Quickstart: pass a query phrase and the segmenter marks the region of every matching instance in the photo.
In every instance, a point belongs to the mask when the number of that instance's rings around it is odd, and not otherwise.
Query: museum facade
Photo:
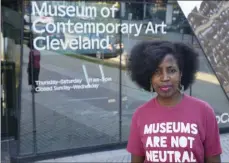
[[[99,1],[32,1],[2,0],[1,43],[1,119],[2,137],[10,148],[6,149],[13,161],[24,161],[39,160],[70,155],[125,147],[128,138],[130,124],[133,112],[141,105],[156,95],[144,91],[131,81],[126,70],[126,64],[130,50],[137,43],[144,40],[164,40],[184,42],[192,46],[200,53],[200,68],[197,74],[196,81],[185,93],[207,101],[214,109],[221,133],[229,132],[229,58],[227,54],[229,50],[229,32],[228,25],[229,1],[210,1],[194,2],[187,7],[180,1],[159,0],[153,1]],[[29,44],[34,46],[40,53],[38,64],[29,64],[30,54]]]

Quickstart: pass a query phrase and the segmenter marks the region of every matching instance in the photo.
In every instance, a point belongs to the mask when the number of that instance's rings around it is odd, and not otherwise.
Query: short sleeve
[[[137,124],[137,115],[135,112],[132,118],[130,129],[130,133],[129,135],[127,147],[127,151],[132,154],[138,156],[145,156],[145,154],[142,141],[141,142],[140,132],[139,128]]]
[[[206,117],[205,138],[204,143],[205,157],[209,157],[221,154],[222,152],[222,150],[220,140],[220,136],[218,124],[216,118],[216,116],[213,109],[210,105],[207,104]]]

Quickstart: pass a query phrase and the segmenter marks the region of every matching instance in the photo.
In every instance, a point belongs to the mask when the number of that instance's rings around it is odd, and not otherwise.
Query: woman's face
[[[160,96],[164,98],[172,97],[174,95],[179,91],[179,87],[181,79],[181,72],[180,72],[177,64],[177,60],[175,59],[173,55],[167,54],[169,55],[166,55],[156,71],[152,77],[152,86],[154,89],[158,94]]]

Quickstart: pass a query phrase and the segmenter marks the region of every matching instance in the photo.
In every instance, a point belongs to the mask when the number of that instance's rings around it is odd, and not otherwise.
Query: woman
[[[32,89],[31,91],[36,93],[37,92],[36,89],[38,86],[37,81],[39,80],[40,66],[40,52],[38,50],[34,49],[33,43],[30,43],[29,41],[28,46],[30,49],[29,57],[28,70],[27,68],[28,75],[29,85],[32,85]]]
[[[128,64],[128,68],[132,80],[138,84],[142,88],[150,92],[156,92],[156,97],[138,108],[133,115],[127,149],[131,154],[132,163],[155,162],[220,162],[220,155],[222,152],[220,143],[219,130],[215,115],[211,106],[206,102],[183,93],[194,81],[198,66],[198,54],[190,47],[182,43],[174,43],[167,41],[152,41],[148,42],[143,42],[135,46],[131,52]]]

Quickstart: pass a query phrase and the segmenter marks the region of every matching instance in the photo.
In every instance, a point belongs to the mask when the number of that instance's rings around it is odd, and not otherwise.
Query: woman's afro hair
[[[182,74],[181,83],[184,87],[184,90],[187,90],[192,83],[193,83],[195,79],[195,75],[199,67],[198,53],[192,48],[185,44],[180,42],[160,41],[143,41],[133,47],[130,53],[127,64],[127,68],[131,78],[134,82],[142,88],[147,91],[151,91],[151,80],[152,76],[165,56],[169,54],[173,55],[177,60],[178,66]]]

